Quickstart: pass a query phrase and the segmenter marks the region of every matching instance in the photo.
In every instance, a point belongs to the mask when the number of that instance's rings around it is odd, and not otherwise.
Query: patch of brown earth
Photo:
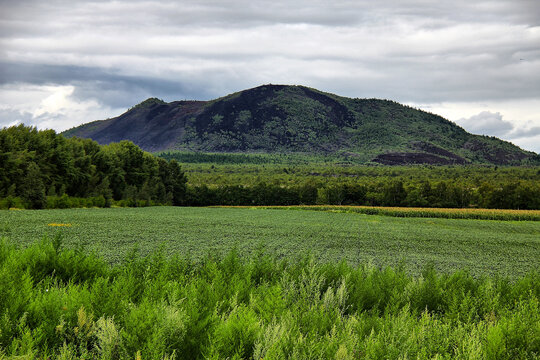
[[[442,165],[447,165],[458,164],[462,163],[454,159],[450,159],[439,156],[433,154],[416,152],[407,153],[405,152],[397,152],[393,153],[382,154],[377,156],[371,161],[385,165],[400,165],[419,164]]]

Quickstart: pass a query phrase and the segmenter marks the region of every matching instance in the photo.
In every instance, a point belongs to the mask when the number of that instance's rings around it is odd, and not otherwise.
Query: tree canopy
[[[186,187],[186,179],[177,160],[167,161],[143,151],[129,140],[102,146],[90,139],[66,138],[52,130],[39,131],[35,128],[20,125],[0,130],[0,198],[21,198],[25,207],[36,208],[45,208],[46,197],[74,197],[85,198],[94,197],[101,198],[106,202],[111,200],[132,202],[143,201],[150,203],[179,205],[183,203]]]

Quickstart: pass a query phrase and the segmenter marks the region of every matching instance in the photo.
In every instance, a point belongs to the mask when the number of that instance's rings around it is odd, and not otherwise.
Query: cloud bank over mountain
[[[540,152],[540,18],[536,1],[457,1],[437,4],[423,1],[310,1],[196,1],[23,1],[3,1],[0,17],[0,127],[19,122],[62,130],[88,121],[115,116],[147,97],[158,97],[168,101],[186,99],[207,99],[266,83],[300,84],[351,97],[386,98],[409,104],[444,116],[473,132],[500,136],[528,149]]]

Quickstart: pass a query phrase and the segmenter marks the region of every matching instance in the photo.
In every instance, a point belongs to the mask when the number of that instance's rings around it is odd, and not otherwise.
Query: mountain
[[[208,152],[240,152],[332,154],[360,162],[370,162],[393,165],[406,164],[488,164],[507,165],[540,164],[540,155],[525,151],[510,143],[493,137],[472,135],[454,123],[439,116],[402,105],[393,101],[373,99],[354,99],[343,97],[302,86],[276,85],[264,85],[209,101],[176,101],[169,103],[153,98],[148,99],[115,118],[88,123],[64,132],[67,137],[74,136],[93,139],[102,144],[128,139],[147,151],[177,150]]]

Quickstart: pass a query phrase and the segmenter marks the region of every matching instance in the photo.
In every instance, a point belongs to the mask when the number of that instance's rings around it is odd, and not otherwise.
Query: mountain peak
[[[168,103],[156,98],[149,98],[116,118],[83,125],[66,132],[66,136],[89,137],[103,144],[128,139],[148,151],[155,151],[172,149],[188,151],[223,152],[301,153],[340,156],[352,158],[357,162],[372,162],[385,164],[481,164],[515,165],[534,163],[540,163],[538,156],[499,139],[469,134],[459,126],[439,116],[386,100],[370,99],[352,99],[298,85],[285,85],[267,84],[234,93],[209,101],[176,101]]]

